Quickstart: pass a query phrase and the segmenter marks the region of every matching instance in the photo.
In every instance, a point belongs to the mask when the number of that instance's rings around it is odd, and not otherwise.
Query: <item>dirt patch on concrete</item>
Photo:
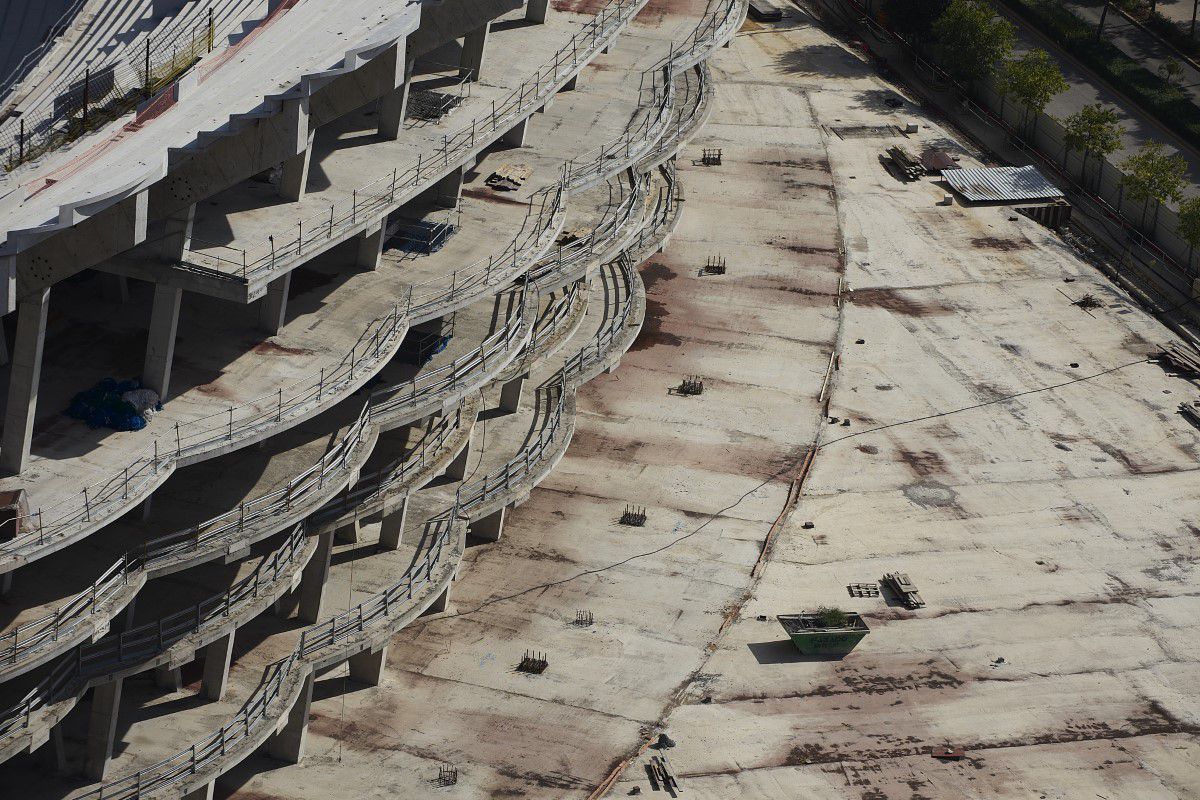
[[[802,157],[794,160],[766,161],[757,161],[752,163],[757,165],[781,168],[811,169],[826,172],[830,172],[831,168],[827,159],[822,159],[814,157]]]
[[[257,344],[252,347],[253,352],[260,354],[295,355],[310,355],[313,351],[309,349],[284,346],[270,341],[265,341]]]
[[[928,300],[919,300],[899,290],[881,288],[871,289],[854,290],[850,299],[856,306],[881,308],[900,315],[914,317],[944,316],[954,313],[954,308]]]
[[[1007,239],[998,237],[987,236],[989,237],[977,237],[970,240],[972,246],[978,249],[986,249],[1007,252],[1018,250],[1029,249],[1032,245],[1026,240]]]

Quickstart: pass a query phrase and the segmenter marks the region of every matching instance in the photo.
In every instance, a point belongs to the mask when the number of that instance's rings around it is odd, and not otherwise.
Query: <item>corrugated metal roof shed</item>
[[[970,201],[986,202],[1009,201],[1045,200],[1063,197],[1063,192],[1052,184],[1033,166],[1019,167],[992,167],[942,170],[942,175],[954,190]]]

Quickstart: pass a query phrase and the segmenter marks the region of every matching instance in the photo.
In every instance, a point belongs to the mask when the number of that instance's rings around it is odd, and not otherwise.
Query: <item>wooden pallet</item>
[[[877,582],[869,583],[852,583],[847,585],[848,592],[851,597],[862,598],[880,597],[880,588]]]
[[[1158,362],[1165,365],[1180,374],[1189,377],[1200,377],[1200,352],[1194,347],[1176,342],[1172,342],[1164,347],[1155,357]]]

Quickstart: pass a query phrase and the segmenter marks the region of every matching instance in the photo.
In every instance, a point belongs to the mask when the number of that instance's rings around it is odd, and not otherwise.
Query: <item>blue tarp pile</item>
[[[92,428],[106,427],[121,431],[138,431],[146,426],[148,417],[156,410],[161,410],[161,404],[154,395],[153,404],[141,407],[130,400],[129,393],[135,393],[133,397],[151,393],[142,389],[138,380],[118,381],[112,378],[105,378],[94,386],[75,395],[67,411],[68,416],[85,422]]]

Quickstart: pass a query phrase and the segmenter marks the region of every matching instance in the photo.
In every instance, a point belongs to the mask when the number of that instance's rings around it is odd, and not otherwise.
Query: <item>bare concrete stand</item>
[[[352,656],[348,661],[350,680],[376,687],[381,682],[387,654],[388,646],[384,645],[378,650],[373,652],[369,650]]]
[[[312,696],[314,677],[311,671],[306,677],[299,696],[279,729],[268,741],[268,750],[270,757],[290,763],[298,763],[303,759]]]
[[[401,496],[385,497],[382,517],[379,543],[382,548],[389,550],[399,549],[405,526],[408,507],[408,495]]]
[[[19,473],[27,466],[35,417],[46,326],[50,288],[38,290],[18,301],[18,321],[9,379],[8,402],[5,415],[3,437],[0,447],[0,466],[12,473]]]
[[[519,409],[524,385],[528,377],[528,373],[523,373],[502,385],[499,403],[500,409],[514,414]]]
[[[164,400],[168,396],[174,350],[177,333],[182,290],[162,285],[155,285],[142,379],[144,384],[159,394]]]
[[[218,701],[222,699],[227,689],[233,646],[236,630],[232,628],[228,633],[205,647],[202,683],[202,689],[206,698],[213,701]]]
[[[475,81],[480,80],[484,61],[487,42],[490,31],[491,21],[467,33],[464,39],[461,55],[459,77]]]
[[[501,539],[507,507],[502,507],[496,511],[470,524],[469,531],[472,535],[485,541],[494,542]]]
[[[473,438],[473,431],[472,431],[462,449],[454,459],[445,469],[445,477],[451,480],[461,480],[465,477],[469,458],[471,442]]]

